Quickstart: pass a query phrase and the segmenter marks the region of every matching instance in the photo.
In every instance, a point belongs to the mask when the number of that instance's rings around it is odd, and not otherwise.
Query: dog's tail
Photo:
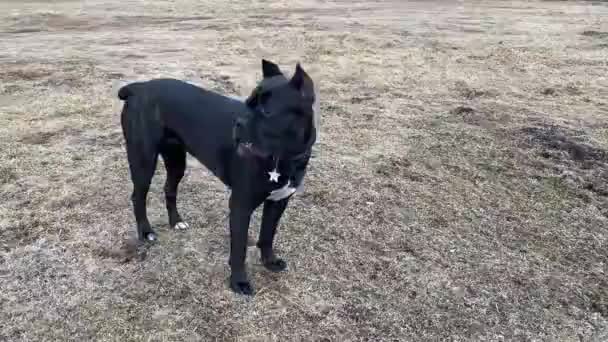
[[[130,85],[126,85],[120,88],[118,92],[118,97],[119,99],[124,101],[125,100],[130,96],[132,95],[131,85],[129,84]]]
[[[128,99],[129,97],[133,95],[135,90],[138,88],[141,83],[139,82],[134,82],[136,83],[131,83],[124,86],[119,89],[118,94],[118,98],[123,101]]]

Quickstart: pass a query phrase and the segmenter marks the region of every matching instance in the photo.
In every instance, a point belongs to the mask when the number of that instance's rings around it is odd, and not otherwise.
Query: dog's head
[[[263,153],[282,159],[296,158],[309,150],[316,140],[315,113],[314,107],[315,99],[314,83],[298,62],[294,75],[288,79],[275,63],[262,59],[263,78],[247,99],[246,104],[253,114],[248,120],[247,129],[251,145]]]

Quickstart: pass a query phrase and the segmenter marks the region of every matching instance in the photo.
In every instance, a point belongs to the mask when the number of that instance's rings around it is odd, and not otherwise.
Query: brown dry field
[[[567,1],[346,1],[340,0],[220,1],[27,1],[1,1],[0,7],[0,341],[440,341],[608,341],[608,10],[607,3]],[[257,294],[250,298],[236,296],[227,288],[228,267],[227,190],[192,158],[177,203],[192,229],[176,233],[168,227],[162,190],[165,170],[160,160],[149,198],[149,217],[159,235],[159,242],[137,254],[133,242],[135,231],[130,199],[131,185],[119,120],[118,86],[128,81],[164,76],[181,78],[232,95],[247,95],[260,75],[260,58],[276,61],[290,74],[299,60],[318,83],[321,103],[321,133],[302,194],[293,199],[278,231],[277,248],[290,264],[289,272],[277,275],[264,270],[252,245],[247,260]],[[260,220],[257,212],[249,236],[255,241]]]

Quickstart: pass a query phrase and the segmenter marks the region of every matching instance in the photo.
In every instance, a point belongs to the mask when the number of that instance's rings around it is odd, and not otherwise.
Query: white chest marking
[[[290,182],[288,181],[283,187],[275,190],[271,192],[269,196],[268,195],[267,200],[275,201],[279,201],[288,197],[294,193],[296,192],[296,188],[290,186]]]

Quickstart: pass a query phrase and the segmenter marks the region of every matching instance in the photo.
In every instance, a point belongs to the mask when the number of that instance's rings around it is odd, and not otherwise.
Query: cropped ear
[[[295,72],[291,80],[289,81],[292,86],[299,90],[305,91],[307,93],[309,92],[314,93],[314,85],[312,80],[309,76],[304,70],[299,63],[297,63]]]
[[[270,61],[263,59],[262,60],[262,65],[263,77],[266,78],[283,75],[283,74],[277,64],[274,63]]]

